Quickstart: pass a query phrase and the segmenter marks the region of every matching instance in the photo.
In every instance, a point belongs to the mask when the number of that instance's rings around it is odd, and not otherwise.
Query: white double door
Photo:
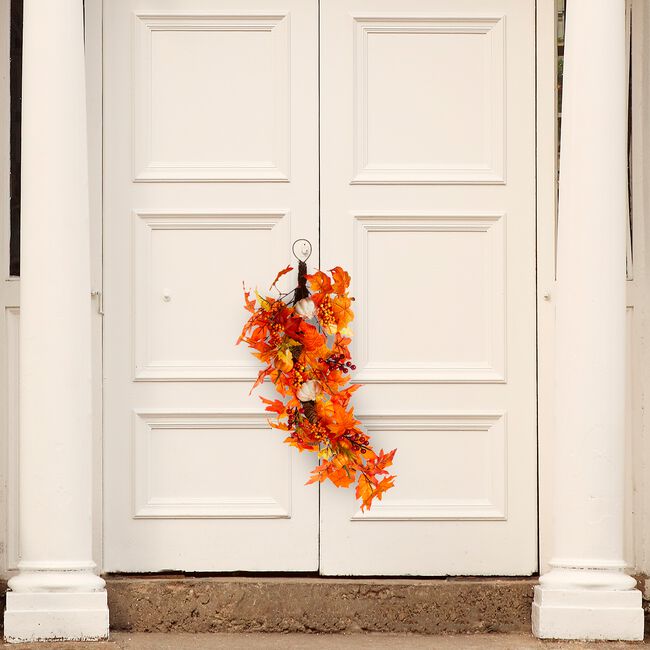
[[[317,571],[332,575],[529,574],[537,569],[536,449],[534,1],[530,0],[134,0],[132,0],[104,1],[104,568],[108,571]],[[367,513],[360,512],[352,490],[303,485],[316,459],[291,449],[268,426],[258,398],[248,394],[257,369],[248,351],[233,345],[243,322],[242,281],[265,290],[278,269],[290,262],[291,241],[308,237],[323,268],[340,265],[351,271],[356,305],[354,355],[363,389],[355,394],[356,409],[378,448],[396,449],[396,487]]]

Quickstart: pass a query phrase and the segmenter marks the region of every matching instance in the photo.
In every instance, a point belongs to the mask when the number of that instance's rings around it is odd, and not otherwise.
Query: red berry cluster
[[[293,429],[296,423],[299,419],[298,410],[297,408],[287,408],[288,422],[288,428]]]
[[[329,371],[338,370],[346,374],[351,370],[356,370],[356,365],[349,361],[345,361],[345,356],[339,353],[331,355],[326,359],[320,358],[318,359],[319,363],[325,363],[329,366]]]
[[[357,432],[347,436],[351,443],[354,450],[356,451],[360,450],[361,454],[365,454],[369,443],[369,437],[360,432]]]

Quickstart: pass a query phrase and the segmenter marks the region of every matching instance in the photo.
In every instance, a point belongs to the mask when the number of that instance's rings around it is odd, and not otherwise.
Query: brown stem
[[[306,298],[310,295],[307,286],[307,281],[306,277],[307,273],[307,264],[303,261],[299,261],[298,268],[298,286],[295,291],[294,296],[294,304],[300,300]]]

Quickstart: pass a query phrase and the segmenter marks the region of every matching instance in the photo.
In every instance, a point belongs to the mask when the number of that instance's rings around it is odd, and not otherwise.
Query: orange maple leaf
[[[282,416],[286,414],[285,406],[282,401],[278,400],[270,400],[261,396],[260,397],[261,401],[266,404],[265,410],[270,412],[274,412],[278,414],[278,416]]]
[[[317,328],[313,325],[302,321],[301,327],[296,336],[297,340],[302,344],[305,351],[312,352],[319,349],[325,344],[326,340],[325,336],[319,332]]]
[[[339,403],[334,402],[333,407],[334,419],[330,422],[329,427],[333,434],[337,437],[343,436],[348,433],[357,431],[357,427],[360,423],[354,416],[354,410],[352,407],[348,409]]]
[[[318,269],[314,274],[306,276],[312,291],[316,293],[331,293],[332,289],[332,285],[329,276]]]
[[[276,285],[280,278],[293,270],[293,267],[289,265],[278,273],[274,281],[270,287],[269,290],[273,289]]]
[[[346,407],[351,397],[352,393],[361,388],[362,384],[353,384],[339,391],[333,392],[331,396],[333,402],[339,404],[344,407]]]
[[[346,296],[337,296],[332,302],[332,310],[338,326],[339,330],[345,328],[354,318],[354,314],[351,308],[351,299]]]
[[[350,275],[344,270],[338,266],[333,268],[330,272],[334,281],[332,287],[333,292],[341,295],[345,294],[349,286],[350,282]]]
[[[329,479],[332,483],[338,487],[347,487],[354,482],[356,475],[356,471],[348,468],[341,459],[337,456],[330,461],[324,461],[312,471],[312,477],[307,481],[306,485],[317,482],[321,483]]]
[[[242,284],[244,291],[245,305],[245,309],[251,313],[255,313],[256,304],[256,300],[250,298],[251,291],[246,289],[244,282]]]

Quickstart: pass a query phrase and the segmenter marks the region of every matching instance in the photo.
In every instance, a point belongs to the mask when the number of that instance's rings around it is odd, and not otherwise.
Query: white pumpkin
[[[316,308],[314,302],[309,298],[303,298],[297,302],[294,306],[295,311],[299,314],[302,318],[307,320],[312,318],[316,312]]]
[[[296,394],[297,398],[302,402],[314,401],[320,392],[320,387],[319,383],[315,380],[310,380],[303,383],[298,390]]]

